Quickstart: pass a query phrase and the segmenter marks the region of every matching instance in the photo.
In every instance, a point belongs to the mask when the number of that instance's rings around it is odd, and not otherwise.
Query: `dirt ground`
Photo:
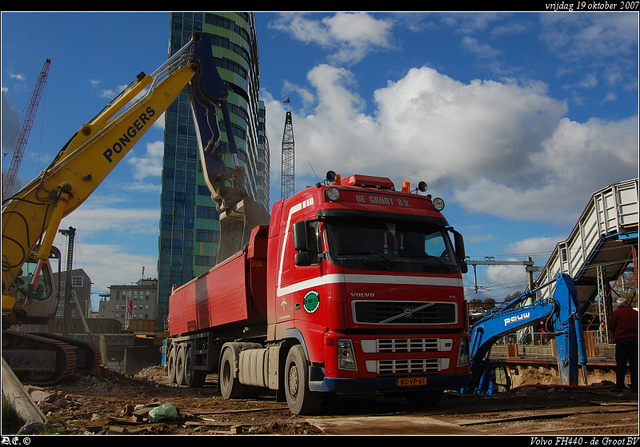
[[[592,378],[588,387],[562,387],[549,385],[554,379],[534,371],[521,375],[510,391],[493,396],[446,394],[438,406],[426,411],[413,410],[402,398],[386,398],[381,396],[337,397],[327,399],[320,414],[313,417],[294,416],[284,403],[276,402],[275,396],[265,396],[250,400],[224,400],[216,390],[215,376],[209,376],[205,388],[191,389],[167,384],[165,369],[156,365],[132,377],[108,371],[75,377],[66,383],[47,388],[28,387],[32,397],[54,425],[53,431],[62,434],[76,435],[97,434],[118,434],[195,435],[199,434],[320,435],[402,434],[437,435],[522,435],[526,436],[549,435],[638,435],[638,395],[627,390],[620,394],[608,391],[613,384],[606,379],[596,382]],[[149,410],[167,402],[178,411],[176,416],[151,422]]]

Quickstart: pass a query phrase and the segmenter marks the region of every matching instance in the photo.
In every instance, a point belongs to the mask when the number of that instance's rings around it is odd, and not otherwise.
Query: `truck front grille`
[[[391,301],[352,301],[352,313],[354,323],[364,324],[405,325],[422,325],[453,324],[457,324],[457,312],[456,303],[442,302]]]
[[[407,359],[387,360],[367,361],[367,371],[379,374],[398,374],[419,373],[438,372],[444,369],[441,360],[449,360],[447,359],[429,358],[431,359]]]
[[[439,351],[439,345],[440,347],[439,339],[434,338],[425,339],[420,338],[416,339],[381,339],[377,340],[377,353],[402,352],[434,352]]]

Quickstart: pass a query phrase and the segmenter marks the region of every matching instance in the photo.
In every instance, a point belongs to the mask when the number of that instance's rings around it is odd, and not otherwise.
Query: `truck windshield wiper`
[[[389,258],[381,253],[374,251],[362,251],[358,252],[342,252],[337,254],[338,256],[347,255],[376,255],[383,259],[384,261],[393,267],[396,267],[396,264]]]
[[[445,268],[448,270],[453,266],[450,264],[445,263],[440,257],[431,255],[424,253],[418,253],[416,254],[411,254],[405,255],[402,257],[413,258],[418,258],[433,259],[437,261],[440,265],[440,266]]]

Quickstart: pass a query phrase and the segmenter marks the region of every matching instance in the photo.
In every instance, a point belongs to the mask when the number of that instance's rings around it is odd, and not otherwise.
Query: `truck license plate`
[[[401,387],[412,386],[423,386],[427,384],[427,378],[425,377],[417,377],[413,378],[401,378],[397,379],[397,385]]]

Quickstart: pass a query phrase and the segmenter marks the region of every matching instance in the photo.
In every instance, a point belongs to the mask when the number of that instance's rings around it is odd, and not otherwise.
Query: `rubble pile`
[[[288,410],[286,404],[276,403],[275,399],[228,401],[221,399],[214,384],[201,389],[191,389],[167,384],[165,369],[159,365],[141,371],[136,377],[104,369],[84,375],[77,375],[65,383],[50,387],[26,386],[27,392],[49,420],[48,432],[64,434],[93,435],[172,434],[320,434],[322,430],[304,421],[298,421]]]

